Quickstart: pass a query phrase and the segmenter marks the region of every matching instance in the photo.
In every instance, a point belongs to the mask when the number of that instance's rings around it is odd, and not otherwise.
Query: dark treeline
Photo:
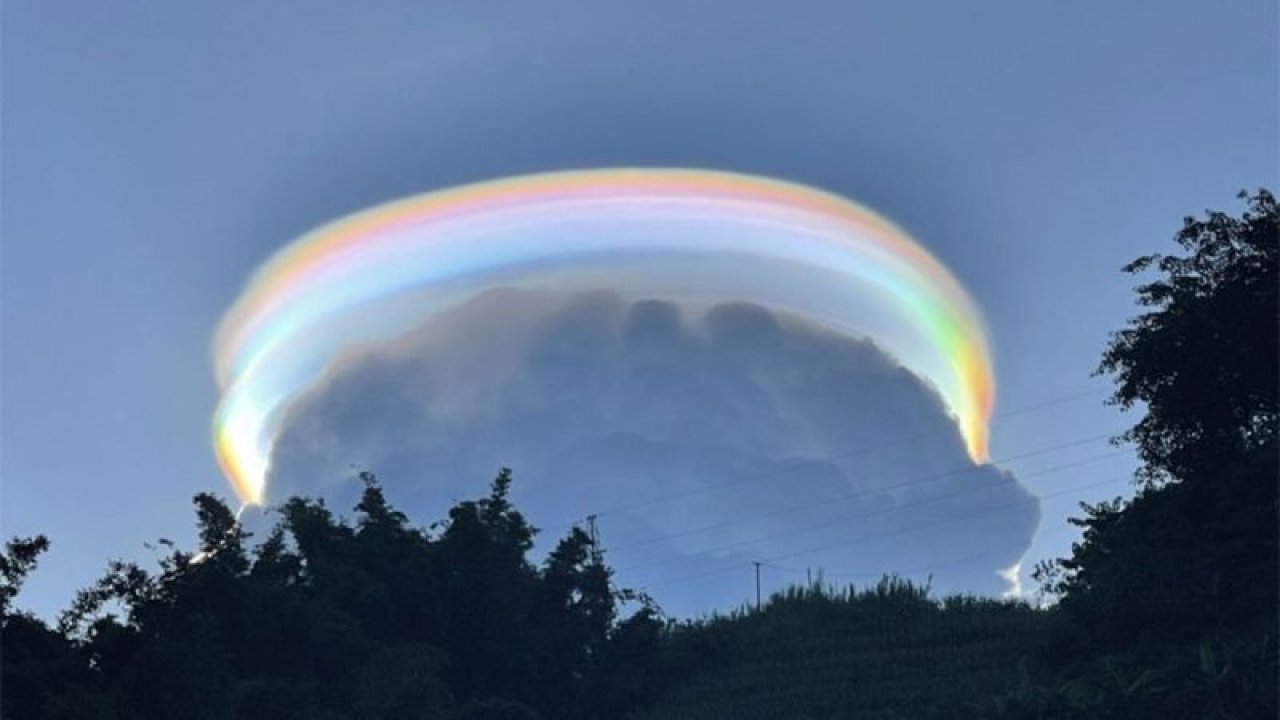
[[[333,514],[321,501],[293,498],[279,509],[280,523],[251,550],[229,507],[208,494],[195,497],[200,546],[195,554],[173,549],[156,572],[119,562],[95,586],[81,592],[54,630],[5,608],[5,717],[240,718],[576,718],[616,716],[638,702],[638,689],[622,683],[620,650],[649,647],[659,635],[657,612],[640,598],[633,614],[619,620],[618,605],[632,596],[612,589],[609,573],[585,532],[574,528],[537,567],[526,559],[536,531],[507,498],[512,474],[504,469],[485,498],[455,505],[439,533],[414,527],[388,503],[374,477],[364,474],[365,488],[351,525]],[[43,540],[11,543],[8,564],[19,577]]]
[[[0,715],[9,720],[68,718],[330,718],[484,719],[913,718],[1264,718],[1277,714],[1278,501],[1277,374],[1280,370],[1277,253],[1280,219],[1274,197],[1259,190],[1239,217],[1216,213],[1183,222],[1176,255],[1142,257],[1125,270],[1157,276],[1137,289],[1142,313],[1109,339],[1099,371],[1116,378],[1115,404],[1142,414],[1126,437],[1143,460],[1135,497],[1085,506],[1074,522],[1084,532],[1068,557],[1038,564],[1035,575],[1052,603],[1040,610],[1019,601],[930,597],[927,589],[889,576],[869,589],[837,589],[818,583],[777,594],[762,607],[685,623],[668,620],[649,597],[617,588],[602,551],[580,528],[570,531],[538,565],[529,558],[536,531],[508,498],[512,475],[503,469],[483,498],[459,503],[436,525],[420,529],[390,503],[372,474],[349,522],[317,500],[293,498],[277,509],[278,524],[266,537],[248,538],[225,503],[206,493],[195,498],[199,547],[187,552],[162,539],[166,554],[154,569],[116,561],[100,581],[80,593],[53,626],[15,607],[15,597],[49,542],[43,537],[13,539],[0,559]]]

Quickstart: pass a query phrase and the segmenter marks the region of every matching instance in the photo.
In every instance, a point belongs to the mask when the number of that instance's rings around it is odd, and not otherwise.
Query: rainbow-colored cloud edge
[[[947,268],[891,221],[850,200],[800,184],[736,173],[691,169],[623,168],[544,173],[490,181],[404,198],[328,223],[281,249],[261,267],[220,323],[214,341],[214,359],[221,396],[213,421],[214,450],[221,467],[244,503],[261,503],[265,499],[272,447],[291,401],[315,382],[340,353],[355,344],[390,339],[424,321],[431,313],[492,286],[542,274],[557,283],[610,286],[612,268],[644,265],[652,272],[654,255],[671,258],[660,264],[663,287],[697,287],[710,257],[726,257],[718,267],[732,267],[733,257],[776,263],[780,273],[801,269],[839,278],[883,299],[901,321],[902,332],[921,339],[904,364],[931,379],[954,415],[970,456],[976,462],[987,461],[989,421],[994,401],[993,371],[984,327],[973,300]],[[771,285],[767,278],[723,279],[733,274],[727,270],[705,276],[709,293],[718,282],[740,293]],[[789,275],[783,291],[761,293],[784,305],[807,290]],[[834,308],[824,312],[840,326],[858,327],[855,312]],[[807,298],[792,305],[810,307],[823,299]]]

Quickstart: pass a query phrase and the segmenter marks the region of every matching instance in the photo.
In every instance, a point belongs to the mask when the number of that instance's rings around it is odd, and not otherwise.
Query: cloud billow
[[[1008,587],[994,571],[1015,564],[1027,548],[1039,519],[1039,503],[1012,475],[991,465],[973,466],[960,433],[937,392],[866,339],[840,335],[762,306],[742,303],[697,307],[599,292],[568,295],[542,291],[494,290],[436,317],[415,332],[389,344],[352,350],[291,408],[275,447],[269,491],[273,501],[293,494],[322,495],[343,506],[355,496],[352,465],[376,470],[394,501],[423,522],[439,518],[452,500],[478,495],[500,465],[515,468],[515,499],[549,535],[594,512],[621,585],[646,586],[669,611],[685,614],[735,606],[755,592],[748,582],[751,560],[780,558],[768,570],[771,586],[803,579],[802,569],[828,572],[831,580],[870,581],[876,573],[897,571],[922,579],[931,573],[935,590],[998,594]]]

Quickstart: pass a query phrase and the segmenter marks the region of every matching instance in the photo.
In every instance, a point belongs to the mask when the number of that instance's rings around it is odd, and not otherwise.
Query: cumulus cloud
[[[758,305],[739,303],[696,307],[655,300],[633,300],[607,292],[576,294],[496,289],[433,319],[414,333],[386,345],[353,349],[292,407],[273,456],[270,496],[319,495],[348,507],[358,490],[351,466],[374,469],[392,500],[425,523],[441,516],[451,501],[481,494],[499,465],[515,468],[515,499],[551,541],[576,519],[597,512],[603,540],[621,585],[647,587],[667,610],[681,615],[736,606],[753,594],[751,560],[763,560],[769,587],[803,579],[806,568],[835,581],[867,582],[883,571],[932,578],[936,590],[998,594],[1010,588],[997,572],[1020,561],[1039,520],[1039,505],[1012,475],[993,466],[974,466],[939,394],[867,339],[843,336]]]

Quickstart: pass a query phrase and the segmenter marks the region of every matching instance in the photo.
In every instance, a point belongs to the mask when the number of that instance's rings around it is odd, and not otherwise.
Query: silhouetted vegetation
[[[129,563],[113,563],[107,575],[77,597],[53,633],[28,616],[9,614],[5,626],[6,717],[255,718],[598,718],[593,703],[612,703],[613,680],[601,670],[614,634],[634,643],[638,626],[659,622],[647,606],[623,620],[616,615],[622,598],[586,534],[574,528],[537,568],[526,559],[536,531],[508,501],[511,473],[503,469],[484,498],[455,505],[439,533],[411,527],[406,516],[388,504],[377,481],[368,473],[353,524],[338,518],[320,501],[292,498],[279,509],[280,524],[260,543],[250,548],[230,508],[208,494],[195,498],[200,546],[194,554],[174,549],[154,572]],[[6,565],[18,576],[33,564],[33,543],[13,543]],[[75,687],[58,685],[73,667]]]
[[[1175,238],[1183,254],[1143,256],[1124,269],[1132,274],[1155,270],[1161,275],[1138,288],[1138,303],[1146,310],[1111,338],[1098,371],[1116,376],[1114,403],[1125,409],[1142,407],[1144,416],[1122,439],[1135,445],[1141,458],[1140,489],[1135,498],[1082,506],[1084,517],[1071,521],[1084,530],[1070,557],[1040,564],[1036,574],[1047,590],[1061,598],[1054,611],[1059,629],[1045,655],[1060,667],[1053,681],[1068,684],[1062,691],[1037,698],[1029,707],[1048,706],[1053,712],[1027,710],[1017,717],[1274,717],[1276,713],[1276,640],[1280,587],[1280,527],[1277,374],[1280,369],[1280,319],[1277,290],[1280,285],[1280,210],[1269,191],[1244,197],[1248,209],[1238,218],[1212,211],[1205,220],[1188,217]]]
[[[1002,692],[1023,670],[1020,665],[1048,631],[1041,613],[1024,603],[955,596],[938,602],[929,597],[927,589],[898,578],[888,577],[864,590],[833,588],[819,582],[778,593],[758,611],[743,610],[726,616],[672,626],[662,647],[662,662],[669,689],[644,716],[656,720],[734,718],[955,718],[963,701]]]
[[[814,584],[777,593],[762,607],[694,621],[670,622],[647,597],[616,587],[601,550],[583,530],[573,529],[536,565],[529,558],[537,531],[509,500],[511,472],[501,470],[485,497],[456,504],[439,525],[420,529],[390,503],[371,473],[349,522],[317,500],[294,497],[275,510],[279,523],[265,537],[248,538],[228,505],[208,494],[195,497],[198,548],[189,552],[161,540],[166,553],[155,568],[114,561],[103,578],[79,594],[54,627],[14,607],[14,598],[49,542],[42,537],[11,540],[0,558],[0,713],[9,720],[56,718],[320,718],[416,718],[439,720],[794,718],[1257,718],[1276,717],[1278,570],[1277,403],[1280,214],[1271,194],[1259,190],[1239,218],[1220,213],[1186,221],[1177,239],[1183,255],[1143,257],[1125,269],[1161,275],[1137,289],[1144,313],[1111,338],[1099,370],[1116,377],[1115,404],[1143,415],[1122,441],[1134,444],[1143,462],[1135,498],[1083,506],[1082,537],[1068,557],[1040,564],[1035,574],[1056,603],[1044,610],[1019,602],[963,597],[932,599],[926,589],[891,576],[863,590]]]

